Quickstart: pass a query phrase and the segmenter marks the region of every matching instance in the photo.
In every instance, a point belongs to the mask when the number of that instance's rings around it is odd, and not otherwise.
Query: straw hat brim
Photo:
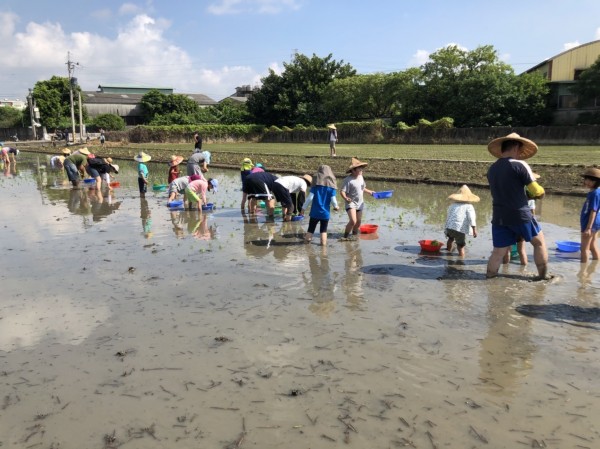
[[[502,153],[501,149],[503,141],[511,140],[515,140],[521,142],[522,144],[519,154],[516,159],[523,160],[530,158],[536,154],[538,150],[537,145],[532,141],[528,139],[524,138],[520,136],[516,133],[509,134],[509,135],[492,140],[488,145],[488,150],[491,154],[497,158],[502,158]]]
[[[328,126],[327,124],[327,128],[336,130],[336,126],[333,124],[329,124]]]
[[[455,193],[448,196],[448,199],[458,202],[473,203],[479,202],[480,198],[476,195],[471,192],[469,188],[464,184],[459,190],[459,191]]]
[[[352,163],[350,166],[347,170],[346,173],[351,173],[351,171],[355,168],[363,168],[369,165],[367,164],[369,163],[362,162],[355,158],[352,159]]]
[[[580,176],[585,177],[591,177],[595,178],[600,179],[600,169],[591,167],[593,168],[587,168],[583,174]]]
[[[170,165],[171,167],[179,165],[183,160],[183,157],[181,156],[177,156],[173,161],[172,159],[169,163],[169,167]]]
[[[151,160],[151,156],[147,154],[143,153],[142,153],[135,156],[134,155],[134,160],[138,162],[143,162],[141,163],[147,162]]]
[[[80,149],[79,148],[79,153],[84,155],[89,156],[90,154],[89,150],[85,147]]]
[[[310,187],[311,184],[312,186],[312,176],[306,174],[300,177],[302,178],[300,179],[304,179]]]

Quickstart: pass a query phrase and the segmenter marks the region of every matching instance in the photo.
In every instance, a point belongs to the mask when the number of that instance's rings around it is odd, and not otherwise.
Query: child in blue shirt
[[[145,193],[147,192],[147,187],[148,181],[149,171],[145,163],[151,160],[151,156],[143,152],[141,152],[133,158],[138,162],[138,182],[139,190],[141,197],[145,197]]]
[[[311,201],[312,203],[309,215],[310,217],[308,230],[305,236],[305,243],[310,243],[316,228],[317,224],[320,224],[320,242],[322,246],[326,246],[327,242],[327,229],[330,216],[330,207],[333,203],[334,210],[338,211],[339,209],[336,197],[337,186],[335,177],[330,167],[326,165],[321,165],[313,178],[315,184],[311,187],[310,192],[301,210],[306,210]]]
[[[596,168],[587,168],[583,175],[583,185],[590,190],[586,197],[581,213],[580,219],[581,231],[581,263],[586,263],[588,260],[588,255],[591,250],[593,260],[598,260],[600,256],[596,238],[600,227],[600,215],[597,213],[600,208],[600,169]]]

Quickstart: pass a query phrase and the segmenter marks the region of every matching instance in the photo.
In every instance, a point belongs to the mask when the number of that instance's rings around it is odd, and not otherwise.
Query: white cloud
[[[4,40],[5,39],[9,38],[13,35],[15,31],[16,25],[19,20],[18,16],[12,13],[4,13],[0,12],[0,39]],[[10,53],[4,53],[5,56]],[[0,44],[0,48],[2,48],[1,43]]]
[[[600,39],[600,28],[597,28],[596,30],[594,39],[596,40]]]
[[[279,63],[275,62],[274,62],[269,65],[269,69],[273,70],[277,75],[281,75],[283,73],[284,69]]]
[[[301,6],[298,0],[219,0],[218,2],[210,4],[207,9],[209,13],[216,15],[227,15],[247,13],[268,14],[278,14],[289,9],[293,11],[300,9]]]
[[[99,84],[128,84],[144,86],[173,87],[177,93],[203,93],[216,100],[232,94],[237,86],[259,83],[260,77],[266,76],[247,66],[226,66],[215,69],[207,69],[194,60],[187,52],[167,39],[165,33],[171,25],[169,21],[144,14],[138,14],[122,25],[115,37],[107,37],[87,31],[68,33],[57,23],[41,23],[29,22],[22,31],[17,31],[18,15],[0,12],[0,54],[11,55],[2,59],[3,81],[0,87],[0,96],[22,98],[37,81],[50,79],[54,75],[67,77],[66,63],[68,51],[72,60],[79,63],[74,73],[84,90],[95,90]]]
[[[563,50],[569,50],[573,48],[577,47],[581,45],[578,41],[573,41],[575,42],[568,42],[564,44],[563,45]]]
[[[428,58],[429,58],[430,52],[426,50],[417,50],[417,51],[411,58],[409,62],[409,67],[417,67],[422,65],[427,62]]]
[[[142,8],[132,3],[125,3],[119,7],[119,15],[133,15],[142,14],[143,12]]]

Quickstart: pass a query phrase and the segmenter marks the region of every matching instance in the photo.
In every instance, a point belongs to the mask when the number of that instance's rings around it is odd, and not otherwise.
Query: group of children
[[[182,176],[179,167],[183,160],[183,156],[172,155],[168,163],[169,167],[168,174],[168,204],[175,200],[179,194],[184,194],[184,201],[188,201],[188,208],[192,209],[193,205],[197,205],[198,210],[203,210],[201,206],[207,204],[206,192],[209,191],[216,193],[218,189],[218,180],[213,178],[206,179],[204,175],[208,170],[208,164],[210,160],[210,153],[206,152],[201,152],[199,148],[196,149],[188,161],[187,174]],[[151,156],[142,151],[133,158],[138,164],[137,170],[138,174],[138,183],[140,196],[144,197],[147,191],[149,172],[146,162],[151,161]]]
[[[327,245],[327,232],[331,208],[337,211],[339,207],[336,199],[337,189],[336,177],[328,165],[321,165],[312,178],[312,185],[301,210],[307,210],[310,205],[308,230],[305,235],[305,242],[311,242],[318,224],[321,245]],[[467,185],[462,185],[459,190],[448,197],[452,202],[448,208],[444,229],[447,238],[446,250],[450,252],[456,247],[460,257],[464,257],[467,236],[477,237],[476,213],[473,204],[479,202],[480,198],[471,192]],[[584,185],[589,191],[581,212],[581,262],[587,262],[590,251],[594,260],[600,259],[600,253],[596,239],[600,226],[600,168],[589,168],[582,174]],[[348,176],[343,181],[340,194],[344,201],[348,219],[342,240],[355,240],[361,224],[364,207],[364,193],[373,195],[374,191],[367,189],[362,170],[369,164],[352,157],[352,163],[347,170]],[[522,265],[528,264],[524,240],[520,240],[505,256],[504,262],[509,263],[511,255],[517,254]],[[247,158],[242,161],[242,180],[253,169],[252,161]],[[535,212],[535,199],[529,198],[528,207]],[[246,200],[245,195],[242,202],[242,210]],[[538,179],[540,175],[534,174],[534,178]]]
[[[445,226],[445,232],[447,239],[446,250],[451,251],[454,243],[456,242],[459,256],[465,256],[466,236],[471,235],[477,238],[476,216],[473,204],[480,201],[479,197],[473,194],[467,186],[463,185],[458,192],[447,197],[454,202],[449,206]],[[590,252],[593,260],[600,260],[600,253],[597,242],[597,236],[600,229],[600,216],[598,212],[600,208],[600,168],[589,168],[582,174],[584,187],[589,190],[580,215],[581,243],[580,254],[580,262],[587,263]],[[504,257],[504,263],[509,263],[511,257],[518,257],[521,264],[526,266],[528,262],[524,239],[520,239],[509,251]],[[529,197],[528,206],[535,213],[535,200]],[[537,180],[540,176],[534,173],[533,177]]]

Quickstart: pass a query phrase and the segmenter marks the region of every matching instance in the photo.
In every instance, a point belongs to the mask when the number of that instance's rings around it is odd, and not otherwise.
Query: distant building
[[[596,62],[600,55],[600,39],[568,50],[548,59],[526,71],[525,73],[540,73],[548,80],[550,91],[550,103],[554,110],[554,124],[576,124],[580,113],[600,111],[600,97],[592,104],[583,106],[579,104],[577,96],[569,90],[577,81],[582,72]]]
[[[226,100],[233,100],[234,102],[245,103],[254,93],[255,89],[252,89],[250,85],[244,85],[236,88],[236,92],[230,96],[229,96],[219,101],[222,102]]]
[[[18,99],[13,100],[5,98],[5,99],[0,100],[0,107],[11,107],[18,110],[25,110],[27,107],[27,103]]]
[[[86,91],[82,92],[84,105],[90,118],[94,118],[102,114],[113,114],[118,115],[124,119],[126,124],[130,126],[143,123],[143,117],[140,103],[143,96],[151,90],[157,90],[166,95],[170,95],[174,94],[173,88],[159,87],[148,87],[117,85],[98,85],[98,91]],[[205,107],[218,104],[216,101],[203,94],[180,94],[188,97],[198,103],[200,107]]]

